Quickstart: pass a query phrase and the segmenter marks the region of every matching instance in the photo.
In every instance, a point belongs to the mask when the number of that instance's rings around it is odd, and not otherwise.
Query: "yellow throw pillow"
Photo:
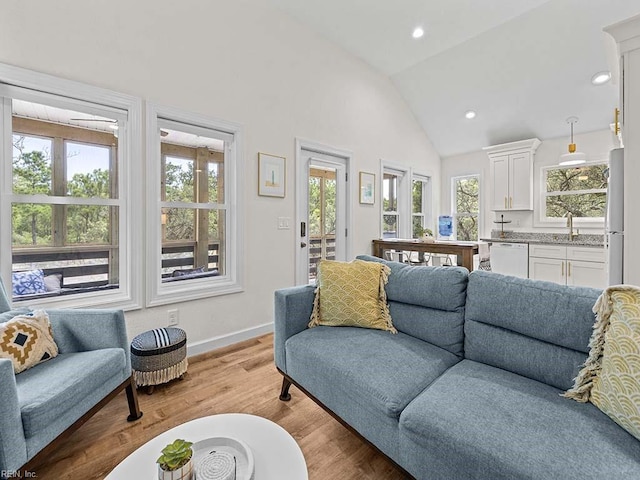
[[[622,285],[607,288],[593,307],[597,317],[590,343],[590,354],[573,387],[564,395],[582,402],[590,401],[619,425],[640,440],[640,288]]]
[[[393,326],[387,303],[386,294],[384,287],[387,282],[390,271],[389,267],[381,263],[358,260],[349,263],[325,260],[321,260],[318,266],[317,283],[315,294],[314,306],[309,327],[321,325],[328,326],[350,326],[386,330],[397,333]]]
[[[40,309],[29,314],[19,315],[4,323],[0,323],[0,358],[6,358],[12,360],[14,371],[17,374],[40,363],[58,355],[58,349],[53,337],[49,320],[48,314]]]

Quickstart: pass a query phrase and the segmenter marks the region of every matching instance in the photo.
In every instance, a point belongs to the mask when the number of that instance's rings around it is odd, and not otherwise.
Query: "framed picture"
[[[375,174],[371,173],[364,172],[360,172],[360,203],[363,204],[371,204],[371,205],[375,203]]]
[[[263,153],[259,153],[259,172],[258,181],[259,183],[258,194],[262,196],[285,197],[286,171],[286,158]]]

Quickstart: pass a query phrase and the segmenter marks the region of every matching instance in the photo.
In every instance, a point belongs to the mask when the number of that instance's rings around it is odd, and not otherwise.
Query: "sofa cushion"
[[[581,404],[561,397],[559,389],[500,369],[469,360],[463,360],[439,377],[403,411],[400,420],[400,447],[404,467],[417,478],[513,479],[564,478],[640,478],[640,443],[591,404]]]
[[[45,293],[47,290],[44,281],[44,274],[42,269],[36,269],[32,270],[19,272],[12,272],[12,276],[13,296],[15,297],[25,295]]]
[[[379,263],[356,260],[352,262],[342,262],[322,260],[318,266],[317,286],[312,314],[310,320],[309,327],[314,327],[319,325],[332,326],[348,326],[381,329],[396,333],[388,308],[384,286],[388,279],[389,268]]]
[[[621,426],[640,440],[640,288],[628,285],[620,285],[607,288],[600,297],[594,308],[597,318],[590,343],[591,349],[588,359],[576,380],[574,388],[567,392],[566,396],[583,402],[589,400]]]
[[[35,311],[15,316],[6,322],[0,323],[0,358],[6,358],[11,360],[16,374],[20,373],[58,355],[58,348],[53,338],[51,327],[47,313],[42,310]]]
[[[477,361],[511,371],[565,390],[571,386],[588,351],[588,343],[595,317],[591,309],[602,291],[594,289],[564,286],[551,283],[511,277],[489,272],[473,271],[469,276],[465,317],[465,358]]]
[[[92,393],[101,389],[113,376],[122,376],[122,371],[125,367],[125,351],[120,348],[108,348],[104,349],[74,353],[64,353],[49,361],[26,371],[16,377],[17,390],[25,437],[37,435],[40,430],[45,428],[69,410],[88,411],[94,404],[83,405],[83,398],[92,398]]]
[[[8,321],[18,315],[25,315],[23,314],[29,313],[29,309],[25,307],[21,307],[16,309],[8,310],[2,313],[0,313],[0,323],[3,323]]]
[[[385,288],[392,318],[395,326],[398,330],[443,348],[459,356],[463,355],[463,329],[468,273],[466,269],[457,267],[441,267],[413,266],[396,262],[390,262],[373,256],[361,255],[356,258],[368,261],[375,261],[387,265],[391,271],[388,282]]]
[[[391,335],[383,331],[346,327],[338,329],[327,327],[319,327],[303,331],[287,340],[285,345],[287,362],[287,373],[331,409],[343,404],[346,409],[357,409],[361,405],[370,405],[379,413],[396,419],[406,405],[444,371],[459,360],[456,356],[440,348],[402,333]],[[340,411],[333,410],[340,416]]]

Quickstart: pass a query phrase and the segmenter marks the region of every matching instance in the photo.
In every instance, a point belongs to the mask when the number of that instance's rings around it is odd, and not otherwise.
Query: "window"
[[[148,250],[150,297],[147,303],[154,305],[186,300],[241,290],[240,278],[241,240],[239,226],[239,201],[241,197],[237,181],[238,161],[238,142],[241,134],[238,126],[167,108],[149,105],[148,132],[157,132],[150,135],[148,147],[148,170],[153,173],[149,191],[148,231],[153,241]]]
[[[382,162],[382,197],[383,201],[382,210],[382,238],[411,238],[411,172],[401,166],[389,165]]]
[[[5,285],[11,285],[14,304],[38,299],[38,304],[60,307],[95,306],[115,306],[129,309],[138,305],[135,275],[130,254],[125,247],[134,243],[135,237],[130,226],[131,217],[128,179],[131,175],[130,157],[136,147],[131,140],[131,134],[136,128],[129,119],[140,111],[132,98],[12,67],[0,66],[0,79],[29,77],[29,84],[39,86],[33,90],[0,83],[1,109],[0,127],[11,155],[1,157],[3,185],[8,193],[0,211],[0,263]],[[56,93],[43,93],[48,89]]]
[[[429,177],[414,175],[412,185],[412,228],[413,238],[418,238],[422,237],[424,229],[429,228],[428,219],[428,200],[429,194],[428,190],[429,182]]]
[[[607,164],[603,163],[591,164],[579,167],[548,167],[542,169],[544,191],[542,196],[544,216],[547,221],[566,217],[567,213],[571,212],[574,218],[586,218],[602,220],[605,214],[607,185],[606,172]]]
[[[475,175],[470,176],[456,177],[452,178],[453,188],[453,197],[452,201],[453,209],[454,234],[456,239],[462,241],[477,241],[479,237],[479,176]]]
[[[337,174],[336,169],[325,168],[312,165],[309,170],[308,191],[309,218],[308,223],[309,253],[309,280],[315,280],[317,272],[317,265],[321,259],[336,260],[336,231],[337,219],[336,215],[337,183]]]
[[[383,238],[397,238],[399,229],[399,210],[398,197],[399,175],[391,172],[385,172],[383,175]]]

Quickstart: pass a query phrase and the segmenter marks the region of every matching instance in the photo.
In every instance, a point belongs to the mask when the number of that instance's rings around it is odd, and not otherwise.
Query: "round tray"
[[[236,465],[236,480],[254,480],[254,460],[253,455],[248,445],[244,442],[237,439],[226,437],[214,437],[196,442],[192,445],[193,454],[194,476],[194,480],[209,480],[197,475],[199,463],[214,452],[222,452],[230,454],[235,457]]]

